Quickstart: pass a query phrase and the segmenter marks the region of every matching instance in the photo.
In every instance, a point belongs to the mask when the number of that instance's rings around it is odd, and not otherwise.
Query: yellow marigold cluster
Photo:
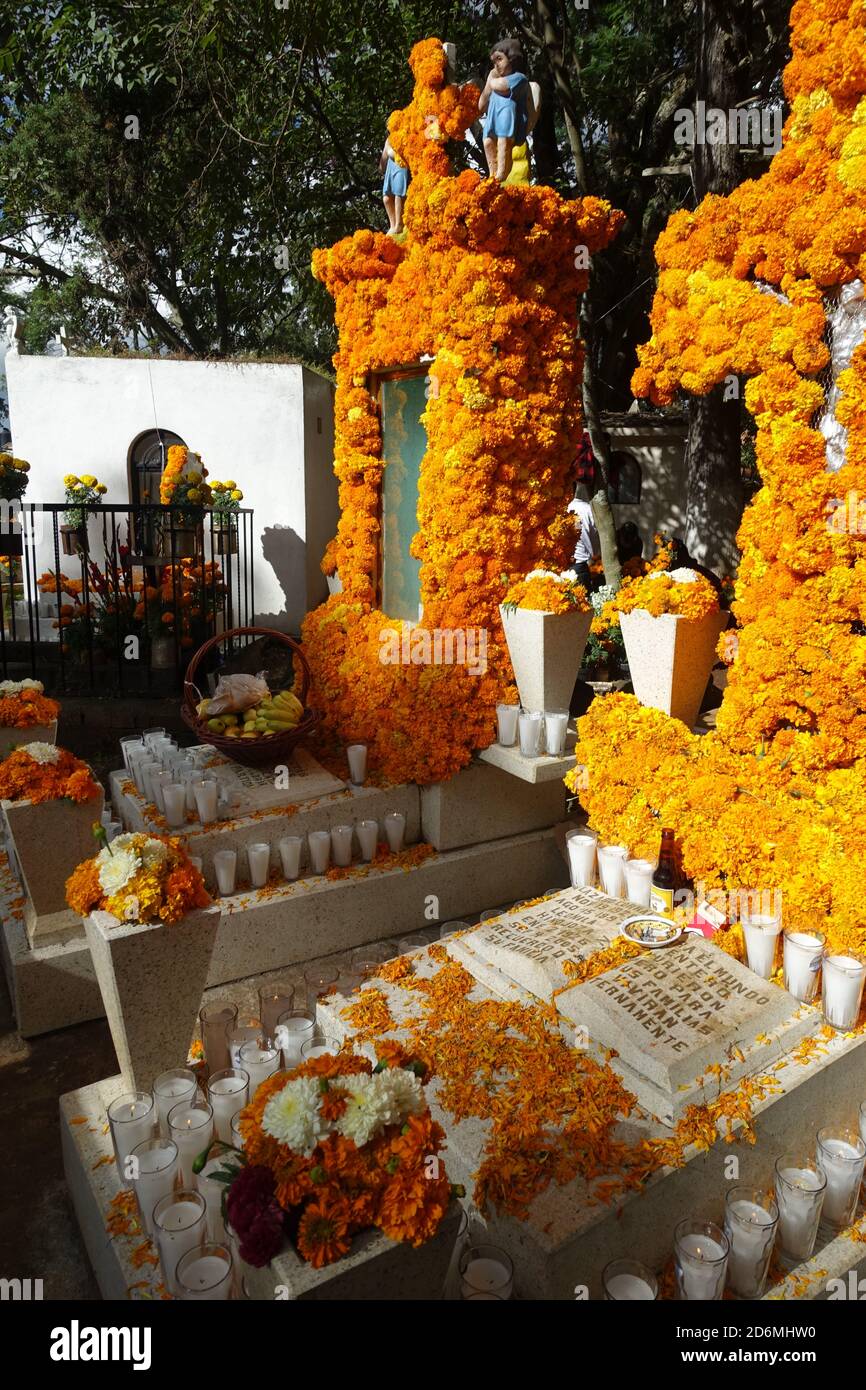
[[[615,611],[628,613],[638,609],[647,611],[654,616],[673,613],[696,621],[719,608],[715,587],[700,574],[692,582],[678,582],[669,572],[655,571],[647,576],[626,581],[617,593],[614,601]]]
[[[866,837],[866,527],[849,500],[866,498],[866,345],[859,346],[835,383],[839,401],[817,377],[829,362],[827,323],[840,289],[866,277],[866,193],[862,160],[866,83],[866,7],[861,0],[798,0],[792,11],[792,58],[783,79],[791,109],[781,149],[762,178],[742,184],[728,198],[707,197],[695,211],[675,213],[656,245],[660,272],[649,343],[640,350],[634,389],[666,403],[679,391],[705,393],[731,373],[747,376],[746,401],[757,425],[756,451],[763,487],[747,510],[738,536],[743,555],[735,589],[734,610],[740,629],[715,732],[699,738],[627,696],[597,702],[581,722],[578,761],[588,767],[582,798],[599,833],[642,854],[656,853],[660,824],[676,828],[687,873],[719,887],[781,889],[785,922],[827,928],[833,941],[866,944],[866,904],[860,880]],[[843,466],[831,470],[820,414],[830,408],[846,433]]]
[[[503,601],[505,606],[514,606],[522,609],[558,614],[573,612],[589,612],[590,606],[585,588],[574,580],[548,575],[536,577],[531,576],[512,585],[508,590]]]
[[[373,766],[395,780],[434,781],[452,775],[493,738],[496,704],[511,688],[512,675],[497,610],[504,594],[502,576],[522,576],[537,568],[562,570],[573,554],[574,520],[565,514],[579,429],[582,356],[575,309],[588,275],[575,266],[575,246],[598,252],[614,237],[622,217],[599,199],[565,201],[550,187],[507,187],[469,171],[451,177],[440,136],[463,132],[477,95],[445,84],[444,56],[436,39],[415,46],[410,60],[416,79],[413,101],[389,121],[392,143],[412,169],[404,243],[365,229],[313,255],[313,272],[334,295],[338,330],[335,469],[340,483],[341,520],[327,563],[338,570],[344,591],[308,616],[302,634],[313,675],[312,702],[324,710],[331,734],[367,738]],[[380,632],[400,625],[380,611],[377,587],[381,536],[382,442],[374,373],[428,356],[431,388],[423,420],[429,443],[420,468],[417,534],[411,552],[421,563],[422,624],[431,630],[485,629],[488,635],[486,670],[480,676],[459,665],[382,664]]]

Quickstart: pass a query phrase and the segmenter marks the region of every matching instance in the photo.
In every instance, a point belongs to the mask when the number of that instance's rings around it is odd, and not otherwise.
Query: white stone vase
[[[300,1258],[289,1244],[265,1267],[256,1269],[240,1260],[246,1294],[252,1300],[273,1301],[277,1285],[288,1291],[288,1300],[441,1300],[453,1249],[460,1225],[460,1205],[453,1200],[434,1236],[419,1247],[403,1242],[395,1242],[374,1227],[355,1236],[349,1254],[318,1270]]]
[[[50,724],[31,726],[27,728],[19,728],[7,726],[0,727],[0,758],[5,757],[16,748],[22,745],[35,742],[44,742],[52,745],[56,743],[57,725],[57,720],[53,720]]]
[[[31,940],[40,935],[53,934],[76,926],[80,933],[80,921],[67,909],[65,889],[66,881],[80,863],[94,855],[98,848],[93,838],[92,825],[100,820],[104,804],[104,794],[101,786],[98,795],[91,800],[78,804],[63,798],[36,803],[26,800],[1,803],[12,850],[26,895],[25,918]]]
[[[522,707],[531,710],[568,710],[588,637],[593,615],[591,611],[585,613],[576,611],[560,614],[504,606],[500,604],[500,615]]]
[[[169,924],[125,925],[105,911],[96,911],[84,920],[87,939],[126,1090],[150,1090],[156,1076],[174,1066],[185,1066],[217,939],[221,910],[218,904],[189,913],[178,922]]]
[[[715,610],[696,620],[673,614],[654,616],[641,608],[619,615],[634,692],[641,704],[661,710],[692,728],[696,722],[709,677],[716,660],[716,645],[729,620],[728,611]]]

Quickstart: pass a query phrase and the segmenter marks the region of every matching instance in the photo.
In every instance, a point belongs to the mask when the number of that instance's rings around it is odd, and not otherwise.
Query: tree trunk
[[[734,572],[740,559],[735,540],[744,504],[740,457],[740,420],[739,382],[732,382],[690,402],[686,463],[687,469],[686,544],[697,561],[724,572]],[[744,40],[736,4],[726,0],[698,0],[698,38],[696,95],[707,107],[729,111],[749,94],[744,88],[743,69],[738,63]],[[712,143],[695,143],[692,163],[695,192],[699,201],[709,194],[728,195],[740,182],[739,149],[735,142]]]
[[[615,522],[608,495],[608,486],[610,475],[610,454],[608,438],[601,425],[595,386],[595,379],[590,360],[590,349],[588,341],[585,345],[583,377],[583,398],[585,422],[601,477],[601,486],[591,497],[592,509],[598,533],[605,583],[618,590],[622,577],[617,547]],[[588,340],[590,324],[587,313],[584,309],[581,322],[584,337]]]

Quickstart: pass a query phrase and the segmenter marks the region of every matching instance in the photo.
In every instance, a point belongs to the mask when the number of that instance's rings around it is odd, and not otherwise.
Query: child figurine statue
[[[528,130],[534,122],[535,106],[529,82],[523,70],[523,53],[518,40],[507,37],[496,44],[489,55],[493,66],[479,100],[479,112],[483,114],[483,140],[490,176],[504,182],[511,171],[514,147],[524,144]]]
[[[409,182],[409,171],[394,150],[389,139],[386,139],[379,162],[379,171],[385,175],[382,192],[384,205],[389,219],[388,236],[402,236],[404,230],[403,217],[403,210]]]

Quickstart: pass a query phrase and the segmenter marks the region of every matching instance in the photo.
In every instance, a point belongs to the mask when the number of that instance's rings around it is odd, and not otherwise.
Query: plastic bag
[[[257,704],[269,695],[269,688],[262,672],[257,675],[238,674],[223,676],[218,681],[214,695],[208,702],[207,713],[209,718],[223,714],[241,712]]]

